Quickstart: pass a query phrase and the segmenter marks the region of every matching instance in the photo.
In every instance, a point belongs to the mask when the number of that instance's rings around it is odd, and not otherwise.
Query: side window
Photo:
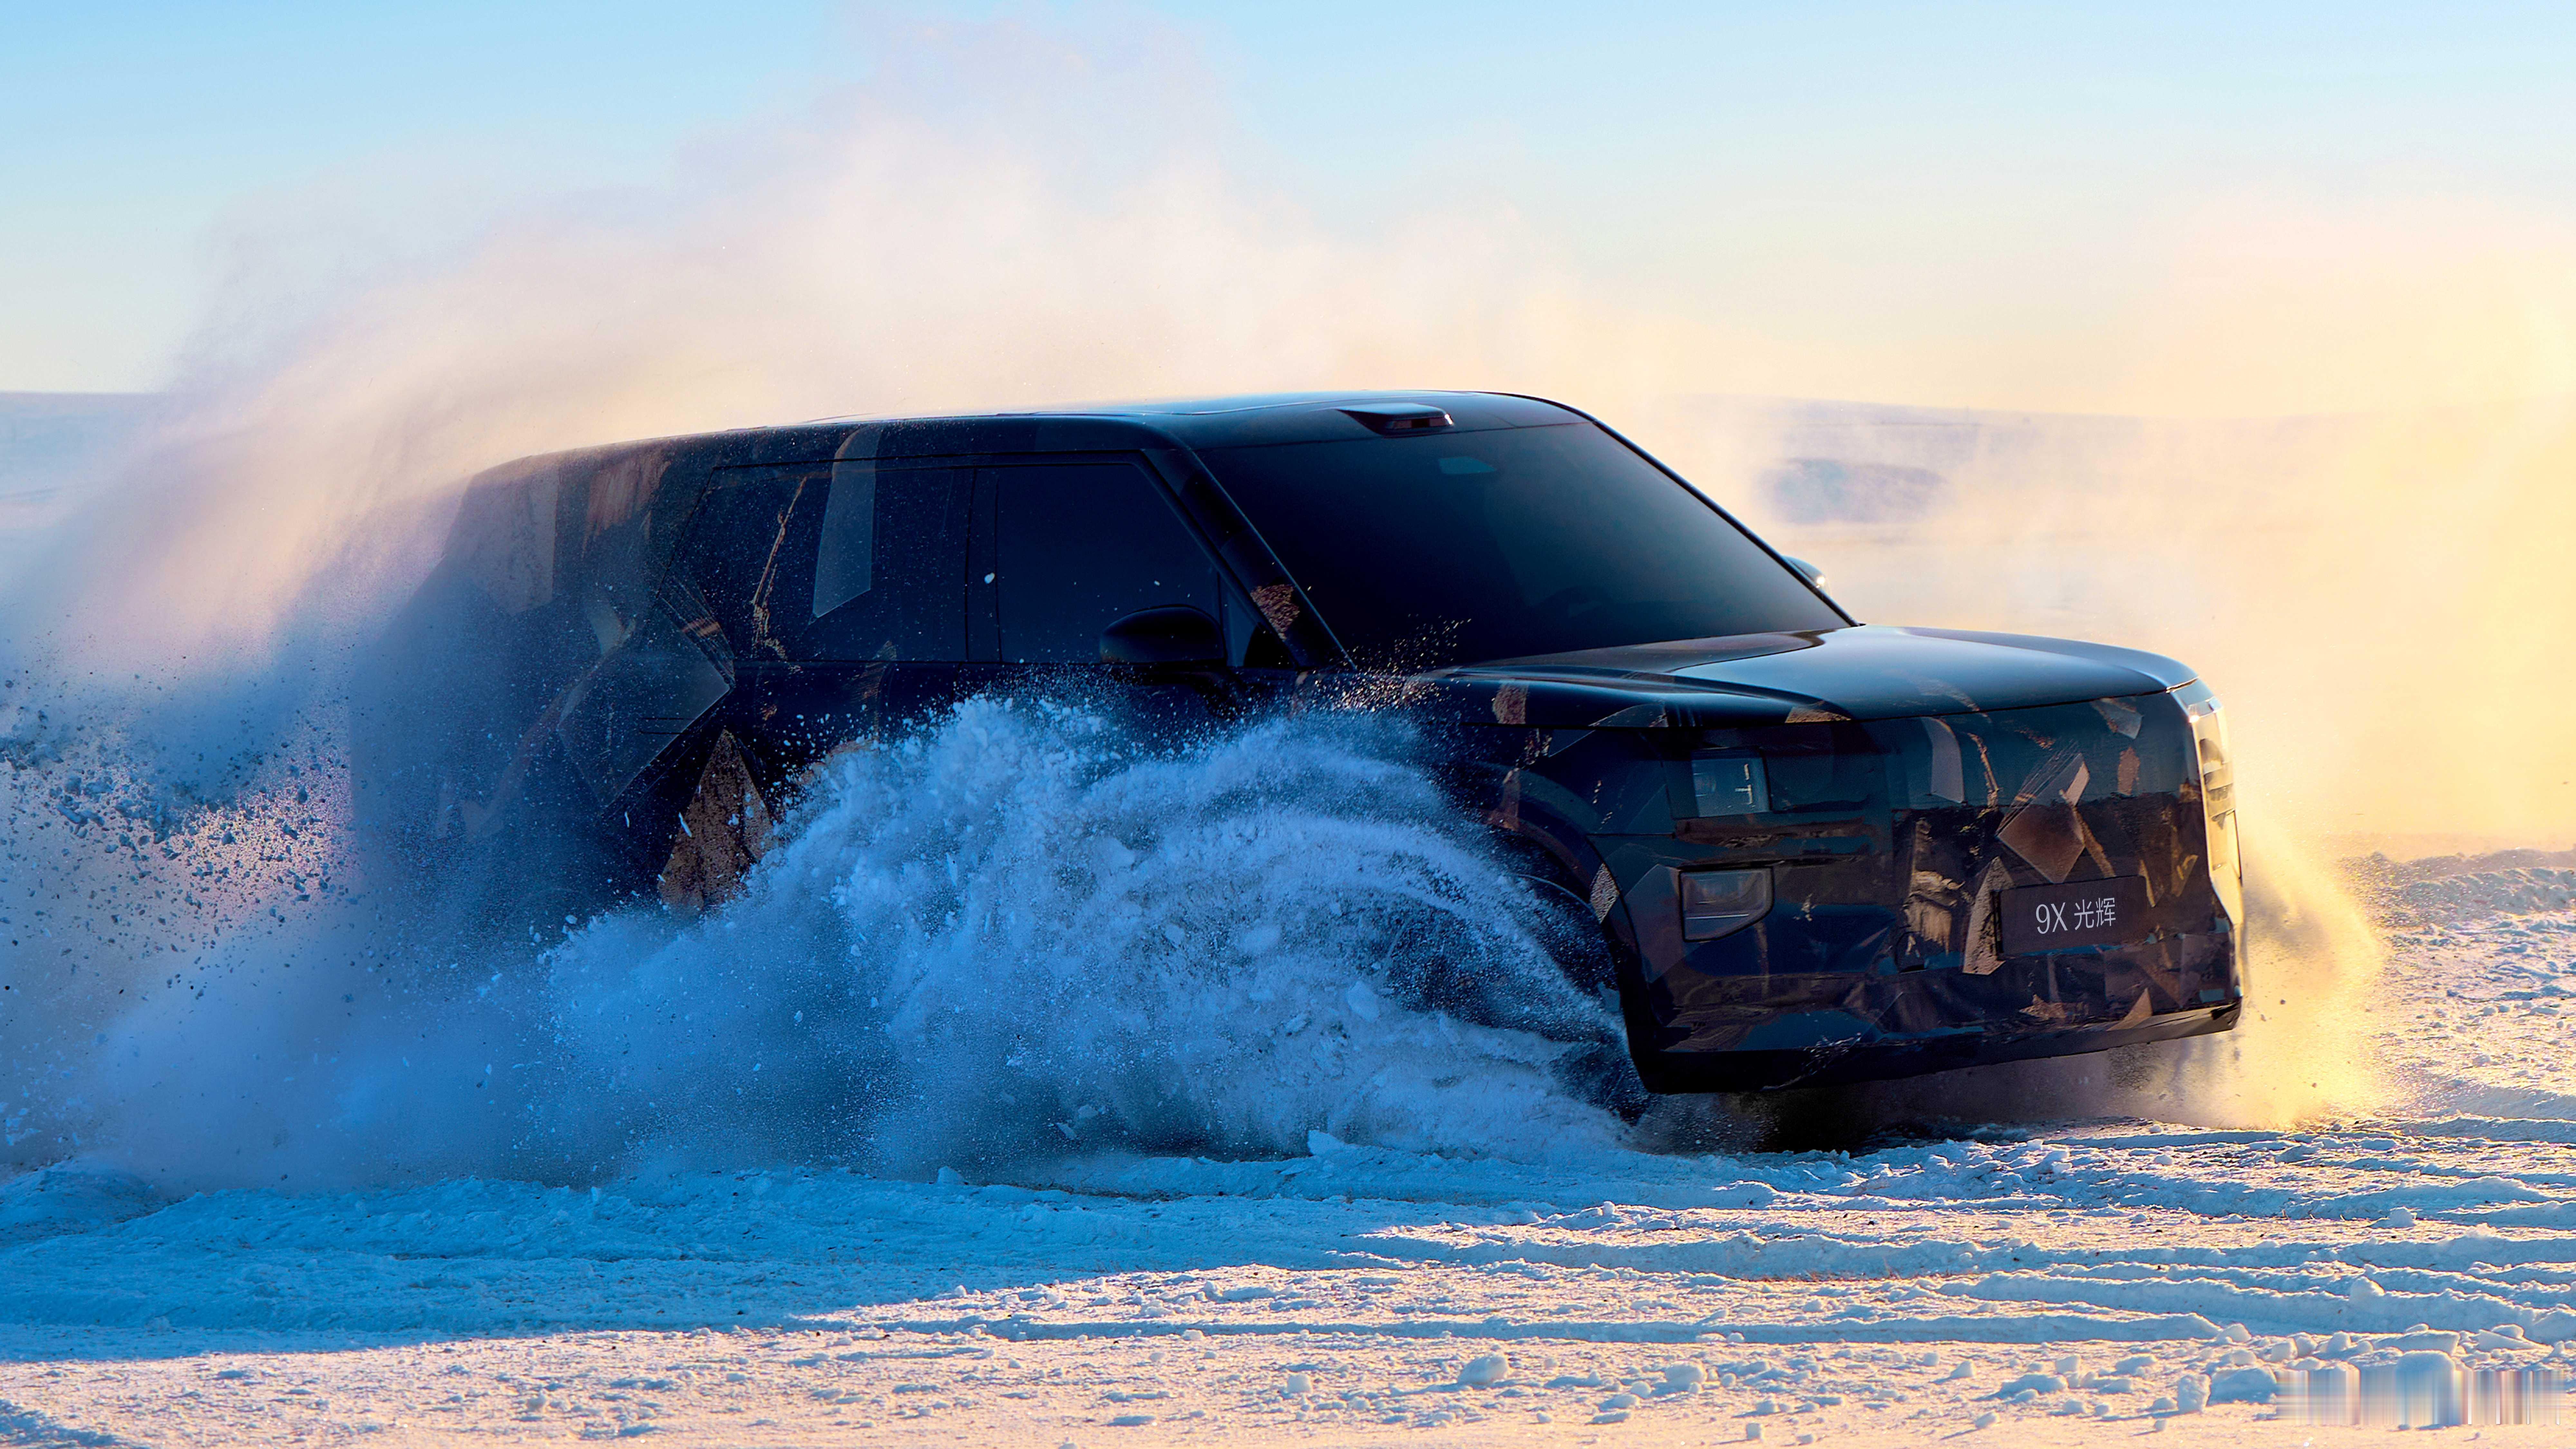
[[[1213,563],[1154,482],[1138,465],[1123,463],[1018,466],[994,469],[996,607],[1001,659],[1016,663],[1097,663],[1103,628],[1132,612],[1156,606],[1189,605],[1219,619],[1221,590]]]
[[[809,591],[812,626],[800,656],[820,660],[961,661],[965,659],[965,543],[970,473],[964,469],[883,467],[867,462],[847,462],[833,465]]]
[[[964,547],[967,474],[957,469],[880,469],[871,463],[726,469],[700,501],[675,564],[678,584],[702,597],[737,658],[747,661],[961,660],[964,656]]]
[[[693,511],[674,570],[677,584],[701,598],[736,658],[745,662],[788,659],[787,641],[806,618],[782,616],[782,600],[803,616],[805,605],[795,575],[809,575],[828,477],[828,465],[720,469]]]

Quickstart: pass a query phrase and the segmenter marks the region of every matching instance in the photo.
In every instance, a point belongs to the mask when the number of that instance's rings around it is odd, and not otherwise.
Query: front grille
[[[1943,1033],[2044,1032],[2079,1026],[2142,1022],[2234,998],[2232,929],[2211,890],[2192,736],[2181,707],[2165,694],[2011,711],[1712,732],[1707,749],[1759,753],[1769,780],[1769,811],[1757,816],[1682,820],[1674,833],[1698,865],[1771,865],[1775,906],[1758,926],[1688,949],[1651,981],[1650,996],[1670,1050],[1747,1050],[1780,1031],[1783,1015],[1808,1014],[1827,1038],[1872,1040]],[[2129,878],[2116,892],[2136,914],[2115,943],[2013,953],[2001,915],[2009,890]]]

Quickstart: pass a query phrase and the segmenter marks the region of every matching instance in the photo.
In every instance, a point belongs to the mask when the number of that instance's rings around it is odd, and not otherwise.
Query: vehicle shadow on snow
[[[86,1193],[98,1213],[132,1213],[117,1220],[26,1222],[0,1253],[0,1361],[163,1359],[242,1352],[326,1352],[595,1332],[818,1331],[866,1334],[871,1328],[1015,1337],[1296,1331],[1356,1321],[1342,1295],[1304,1274],[1393,1269],[1440,1261],[1439,1232],[1460,1220],[1527,1221],[1583,1202],[1462,1205],[1456,1200],[1548,1185],[1505,1174],[1450,1199],[1134,1195],[996,1184],[894,1182],[829,1171],[681,1176],[656,1186],[628,1181],[602,1193],[499,1182],[451,1182],[417,1189],[306,1196],[240,1190],[151,1205],[109,1183]],[[1100,1178],[1164,1165],[1268,1175],[1276,1184],[1303,1161],[1231,1164],[1154,1160],[1077,1164],[1061,1176]],[[1385,1331],[1412,1336],[1489,1331],[1482,1314],[1454,1305],[1395,1320]],[[1390,1191],[1425,1192],[1442,1174],[1438,1158],[1361,1172]],[[81,1185],[57,1180],[53,1193],[68,1210]],[[1650,1197],[1590,1181],[1587,1193]],[[1322,1304],[1296,1295],[1299,1282],[1335,1300]]]
[[[1995,1142],[2086,1116],[2110,1116],[2175,1070],[2170,1051],[2011,1064],[1906,1081],[1745,1098],[1657,1098],[1636,1120],[1629,1148],[1538,1163],[1396,1152],[1318,1138],[1312,1157],[1242,1161],[1107,1154],[995,1169],[999,1181],[898,1181],[834,1169],[673,1173],[582,1188],[472,1179],[331,1193],[236,1190],[171,1199],[125,1173],[70,1164],[0,1184],[0,1358],[18,1361],[179,1357],[253,1349],[315,1351],[599,1331],[931,1329],[1046,1332],[1069,1312],[1084,1332],[1179,1333],[1228,1300],[1204,1275],[1248,1268],[1288,1274],[1440,1263],[1439,1230],[1462,1221],[1529,1224],[1615,1202],[1654,1212],[1689,1207],[1768,1208],[1800,1154],[1865,1154],[1963,1138]],[[1347,1320],[1333,1304],[1315,1304],[1275,1319],[1264,1303],[1216,1331],[1270,1331]],[[1449,1317],[1434,1305],[1389,1331],[1435,1332]]]
[[[1867,1153],[1894,1147],[1963,1139],[1989,1140],[2032,1128],[2110,1119],[2188,1120],[2193,1084],[2206,1072],[2211,1051],[2203,1042],[2185,1041],[2142,1045],[2086,1055],[1994,1064],[1912,1078],[1762,1093],[1655,1098],[1641,1112],[1632,1131],[1638,1147],[1665,1153]]]

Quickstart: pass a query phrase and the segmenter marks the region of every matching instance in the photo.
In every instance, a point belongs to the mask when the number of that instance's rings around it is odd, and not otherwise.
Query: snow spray
[[[699,916],[645,900],[546,932],[474,940],[458,955],[420,958],[385,901],[341,877],[347,817],[323,743],[268,759],[231,803],[195,808],[72,757],[17,770],[9,947],[12,1153],[22,1164],[86,1154],[173,1188],[229,1183],[314,1186],[480,1174],[579,1182],[649,1168],[807,1161],[906,1173],[1118,1149],[1270,1156],[1303,1152],[1311,1133],[1414,1150],[1547,1157],[1615,1144],[1623,1124],[1583,1092],[1619,1039],[1611,1007],[1574,987],[1542,945],[1531,899],[1458,819],[1393,724],[1365,718],[1274,720],[1150,749],[1071,707],[983,698],[898,744],[830,756],[739,897]]]

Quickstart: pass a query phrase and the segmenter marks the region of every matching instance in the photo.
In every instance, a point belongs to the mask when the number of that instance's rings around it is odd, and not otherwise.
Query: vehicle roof
[[[857,419],[853,445],[872,432],[875,457],[931,452],[1042,451],[1147,445],[1159,440],[1194,448],[1365,439],[1379,435],[1345,408],[1411,404],[1440,408],[1453,419],[1452,433],[1579,421],[1579,413],[1543,400],[1510,394],[1432,390],[1380,390],[1267,394],[1075,404],[944,417]],[[870,456],[855,446],[843,449],[843,456]]]
[[[523,458],[490,470],[483,477],[522,476],[535,469],[577,462],[601,465],[638,454],[684,452],[699,466],[719,467],[816,461],[1125,450],[1180,446],[1192,449],[1368,439],[1380,434],[1343,409],[1410,404],[1440,408],[1454,425],[1422,437],[1583,421],[1582,413],[1544,400],[1512,394],[1434,390],[1362,390],[1088,403],[973,414],[831,419],[644,440]]]

